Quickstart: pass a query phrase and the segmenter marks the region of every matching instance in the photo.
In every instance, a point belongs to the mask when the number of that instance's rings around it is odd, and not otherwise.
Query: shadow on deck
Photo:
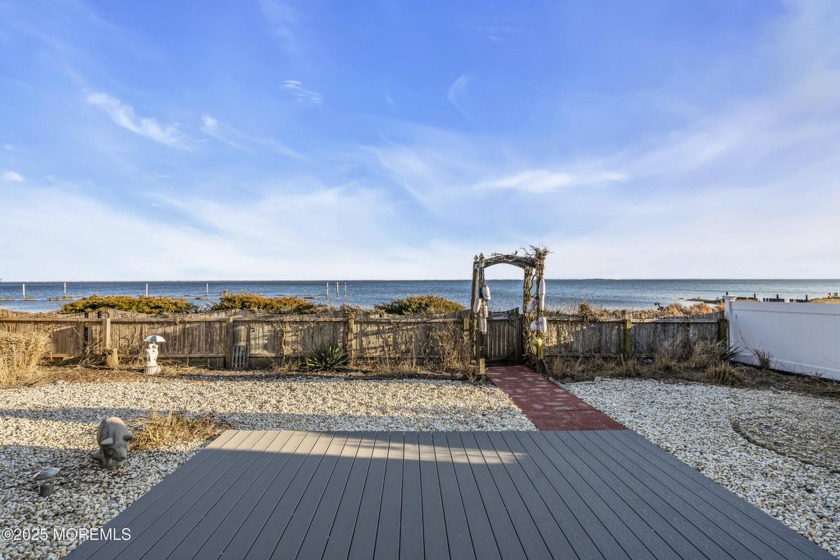
[[[109,523],[105,529],[130,529],[130,541],[86,541],[68,556],[71,560],[91,559],[322,558],[634,558],[749,558],[762,559],[833,558],[820,548],[630,430],[546,432],[364,432],[230,431],[218,438]]]

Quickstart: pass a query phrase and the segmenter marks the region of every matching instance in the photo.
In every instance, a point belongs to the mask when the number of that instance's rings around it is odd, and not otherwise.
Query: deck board
[[[374,554],[373,559],[391,559],[399,557],[400,544],[403,466],[403,434],[396,432],[390,434],[379,516]],[[413,531],[413,527],[406,527],[406,531]]]
[[[441,503],[444,511],[445,533],[438,533],[437,539],[445,534],[450,557],[456,559],[475,560],[475,550],[473,546],[469,524],[463,498],[458,482],[446,436],[433,437],[431,433],[426,435],[434,448],[435,464],[439,480],[441,495]],[[425,527],[431,532],[435,527],[430,524]],[[430,534],[428,538],[436,538]]]
[[[497,470],[502,471],[509,478],[512,490],[518,494],[534,528],[538,533],[548,554],[553,558],[569,559],[578,557],[562,532],[557,530],[557,525],[553,516],[529,478],[518,462],[514,454],[509,451],[502,440],[493,438],[494,433],[479,432],[474,435],[485,455],[485,459],[498,464]],[[523,534],[520,538],[526,538]]]
[[[749,528],[752,533],[758,536],[786,558],[801,556],[812,558],[815,551],[809,542],[793,531],[692,468],[685,469],[685,464],[669,453],[663,453],[659,447],[635,432],[628,432],[626,436],[615,441],[617,448],[626,447],[633,450],[640,456],[647,458],[649,463],[678,483],[694,490],[696,494],[702,496],[707,500],[716,500],[731,512],[731,517]]]
[[[508,432],[504,433],[491,434],[491,437],[501,438],[504,444],[517,458],[518,463],[526,474],[528,481],[538,493],[549,510],[556,524],[573,549],[572,559],[576,556],[581,559],[604,559],[602,555],[589,534],[563,498],[554,483],[548,479],[546,472],[542,470],[541,466],[522,445],[516,434]],[[503,448],[500,443],[499,448]]]
[[[271,459],[262,474],[242,496],[240,500],[231,508],[221,507],[222,521],[202,545],[198,542],[178,548],[169,558],[193,558],[198,559],[220,557],[240,530],[256,504],[270,499],[271,493],[280,483],[282,475],[287,472],[292,458],[297,457],[296,453],[308,439],[305,432],[282,432],[290,436],[280,442],[281,447],[278,452],[270,451]]]
[[[390,433],[378,433],[375,437],[375,441],[357,519],[355,521],[349,551],[349,558],[359,560],[372,558],[375,550],[377,529],[379,524],[380,512],[390,437]],[[339,549],[335,551],[339,556],[342,551]]]
[[[423,544],[424,555],[435,559],[448,560],[450,556],[447,540],[450,536],[451,530],[447,530],[448,524],[443,504],[441,481],[436,462],[434,443],[431,432],[419,433],[418,440],[418,453],[420,478],[422,518]],[[452,531],[457,527],[461,531],[466,531],[466,520],[453,523]]]
[[[590,443],[602,449],[616,452],[625,459],[624,465],[638,473],[644,473],[644,482],[648,487],[658,491],[659,495],[673,503],[680,499],[685,507],[690,507],[697,511],[695,519],[707,519],[702,523],[710,527],[706,532],[720,544],[735,558],[760,558],[766,560],[778,559],[783,560],[784,556],[765,544],[761,539],[743,529],[736,518],[732,519],[713,504],[714,500],[707,500],[675,481],[670,485],[666,479],[655,476],[665,474],[654,472],[655,466],[644,460],[628,448],[617,446],[612,438],[601,438],[597,433],[592,437],[586,437],[576,443],[581,446]]]
[[[169,555],[170,558],[192,558],[195,552],[217,532],[224,528],[224,523],[229,513],[235,513],[241,510],[240,504],[251,504],[255,493],[261,488],[256,484],[276,469],[276,464],[280,462],[283,456],[279,453],[282,448],[293,436],[293,432],[280,432],[266,448],[266,453],[260,453],[258,457],[242,475],[220,498],[212,510],[206,514],[188,534],[181,537],[181,542],[174,547]]]
[[[292,478],[283,498],[276,504],[251,548],[249,554],[256,558],[270,558],[283,557],[283,555],[274,556],[278,546],[283,543],[293,518],[298,514],[306,517],[314,495],[318,494],[329,477],[347,438],[339,434],[323,434],[309,455],[305,457],[301,467]]]
[[[728,552],[704,532],[705,525],[701,523],[699,527],[694,522],[698,520],[694,509],[680,510],[680,504],[672,503],[647,487],[644,483],[635,477],[635,473],[626,468],[626,462],[607,453],[594,446],[586,448],[596,460],[601,460],[605,467],[616,473],[620,473],[620,477],[631,489],[636,496],[628,502],[637,507],[641,504],[646,504],[660,513],[665,520],[659,527],[665,532],[673,531],[682,535],[692,543],[701,553],[701,557],[712,558],[730,558]]]
[[[317,506],[310,517],[306,525],[301,528],[300,539],[300,549],[297,555],[302,558],[320,558],[323,554],[331,535],[339,505],[347,489],[347,485],[351,475],[352,469],[360,455],[363,436],[359,434],[350,434],[340,457]]]
[[[425,546],[423,526],[424,519],[422,503],[426,496],[421,483],[419,433],[406,433],[404,445],[401,502],[400,545],[401,557],[412,560],[425,558]],[[437,489],[431,488],[425,490],[434,493]]]
[[[73,560],[96,558],[154,559],[241,558],[607,558],[658,559],[685,558],[833,558],[828,553],[628,429],[558,432],[375,432],[227,431],[105,526],[132,531],[130,541],[85,541],[67,557]]]

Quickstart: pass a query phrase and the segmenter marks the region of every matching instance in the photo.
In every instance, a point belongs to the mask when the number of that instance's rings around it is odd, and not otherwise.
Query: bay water
[[[305,297],[317,302],[337,305],[348,303],[368,308],[406,296],[434,294],[468,306],[471,284],[470,280],[420,280],[366,281],[362,280],[298,281],[211,281],[131,282],[66,282],[66,294],[74,298],[86,297],[95,294],[103,296],[114,295],[143,296],[148,288],[148,295],[184,297],[200,306],[210,306],[225,291],[234,293],[249,292],[271,297],[283,295]],[[726,295],[793,298],[797,299],[823,297],[830,293],[840,292],[840,280],[798,280],[784,279],[738,280],[734,279],[622,280],[598,279],[548,279],[547,283],[546,305],[550,308],[565,308],[585,302],[603,307],[640,309],[675,303],[690,304],[692,298],[712,300]],[[11,310],[35,312],[57,310],[65,301],[54,300],[65,294],[63,282],[25,282],[26,300],[22,300],[23,288],[22,282],[1,282],[0,287],[0,307]],[[491,290],[490,308],[495,312],[522,306],[522,280],[491,280],[486,281]]]

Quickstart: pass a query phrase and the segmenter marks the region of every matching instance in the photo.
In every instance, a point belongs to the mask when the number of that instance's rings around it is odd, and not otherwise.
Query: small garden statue
[[[129,442],[135,438],[128,430],[123,421],[117,417],[109,417],[101,421],[97,433],[97,440],[100,450],[94,454],[94,459],[99,460],[103,467],[112,468],[120,465],[128,458],[129,446]]]
[[[165,339],[161,336],[155,334],[144,339],[147,345],[145,351],[145,361],[144,374],[158,374],[161,370],[161,366],[157,363],[158,351],[158,342],[165,342]]]

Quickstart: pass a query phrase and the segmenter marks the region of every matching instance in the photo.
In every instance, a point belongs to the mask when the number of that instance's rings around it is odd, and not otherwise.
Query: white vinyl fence
[[[769,365],[772,369],[838,380],[840,376],[840,304],[755,302],[751,301],[727,301],[726,313],[729,323],[729,346],[740,350],[734,361],[756,365]]]

